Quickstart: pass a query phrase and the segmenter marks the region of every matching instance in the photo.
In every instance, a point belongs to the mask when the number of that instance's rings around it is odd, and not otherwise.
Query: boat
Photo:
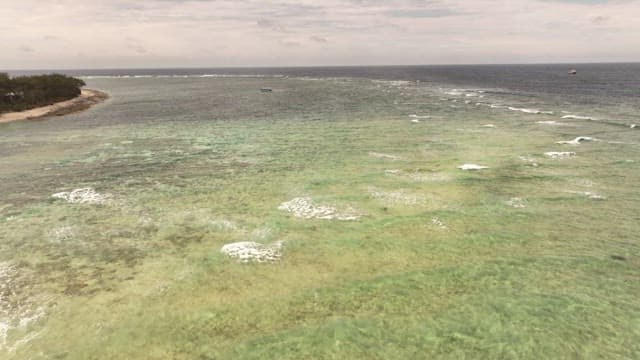
[[[577,74],[577,70],[573,69],[572,69],[568,71],[568,74],[571,75],[575,75]]]
[[[272,92],[273,90],[272,88],[268,87],[264,87],[259,90],[262,92]]]

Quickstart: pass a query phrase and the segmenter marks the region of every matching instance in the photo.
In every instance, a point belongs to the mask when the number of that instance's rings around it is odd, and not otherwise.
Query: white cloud
[[[500,2],[489,0],[460,1],[448,0],[295,0],[144,0],[136,1],[60,0],[56,1],[22,0],[5,2],[0,9],[0,43],[4,49],[0,53],[0,69],[25,68],[221,66],[252,66],[397,64],[588,61],[637,61],[640,57],[640,23],[636,18],[640,11],[640,1],[567,0],[563,1],[531,0]]]

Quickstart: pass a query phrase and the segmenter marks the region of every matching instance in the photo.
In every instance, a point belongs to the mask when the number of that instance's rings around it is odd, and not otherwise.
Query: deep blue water
[[[514,91],[592,97],[622,97],[640,99],[640,63],[618,63],[614,64],[579,64],[575,65],[559,64],[524,65],[476,65],[428,66],[320,67],[276,68],[205,68],[125,69],[59,70],[59,72],[75,76],[198,75],[209,74],[232,75],[270,75],[324,77],[358,77],[374,79],[401,80],[408,80],[465,87],[498,88]],[[12,71],[12,75],[52,72],[56,70],[38,70],[36,71]],[[578,74],[574,76],[568,75],[568,69],[578,69]]]
[[[246,68],[197,68],[64,70],[56,71],[74,76],[96,77],[111,76],[197,76],[206,75],[229,76],[250,76],[254,75],[322,78],[337,77],[419,81],[424,86],[485,90],[487,94],[505,103],[528,107],[562,109],[568,107],[574,110],[578,106],[585,106],[585,111],[591,113],[596,110],[604,117],[612,119],[624,119],[630,121],[640,118],[640,63],[615,63],[613,64],[549,64],[527,65],[471,65],[439,66],[384,66],[332,67]],[[54,70],[38,71],[11,71],[10,75],[15,75],[53,72]],[[568,69],[577,69],[577,75],[568,75]]]

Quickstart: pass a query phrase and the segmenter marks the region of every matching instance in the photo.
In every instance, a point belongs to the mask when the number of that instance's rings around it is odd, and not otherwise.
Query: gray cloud
[[[415,8],[411,9],[395,9],[386,11],[385,14],[392,17],[420,18],[431,18],[446,17],[448,16],[459,15],[449,9],[424,9]]]
[[[302,45],[300,42],[291,40],[280,40],[279,43],[284,46],[287,47],[293,47],[293,48],[297,47],[301,47]]]
[[[610,20],[610,18],[605,16],[595,16],[590,19],[593,24],[600,25],[606,23]]]
[[[256,11],[257,14],[267,17],[275,17],[282,18],[291,17],[314,16],[321,15],[324,11],[324,6],[316,5],[311,5],[296,3],[272,3]]]
[[[129,37],[128,37],[124,40],[126,40],[126,47],[131,50],[139,54],[146,54],[147,52],[146,48],[136,39]]]
[[[594,5],[605,4],[610,2],[610,0],[543,0],[541,1],[551,2],[568,3],[572,4],[587,5]]]
[[[278,22],[274,20],[265,18],[261,18],[257,20],[256,24],[260,27],[266,29],[267,29],[278,32],[286,32],[285,28]]]
[[[318,35],[313,35],[309,37],[309,39],[315,42],[320,43],[328,43],[328,39],[326,37],[316,36]]]

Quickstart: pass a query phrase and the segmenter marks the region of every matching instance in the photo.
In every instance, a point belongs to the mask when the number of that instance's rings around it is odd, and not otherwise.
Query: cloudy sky
[[[0,0],[0,69],[21,69],[154,67],[289,66],[336,65],[430,64],[508,63],[640,61],[640,0],[300,0],[135,0]]]

